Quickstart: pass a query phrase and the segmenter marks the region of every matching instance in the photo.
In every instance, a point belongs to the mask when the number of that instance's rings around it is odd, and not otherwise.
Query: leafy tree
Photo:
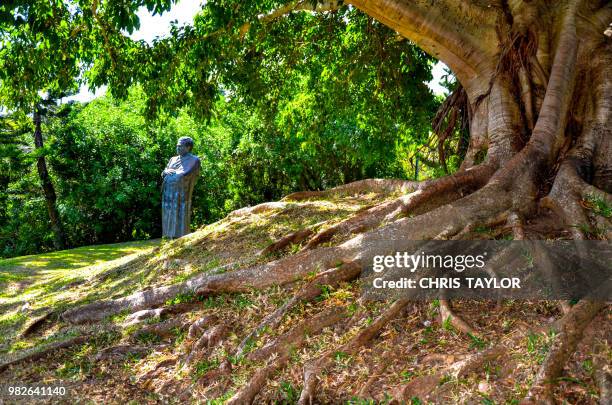
[[[40,182],[38,176],[32,169],[37,158],[34,152],[32,122],[30,118],[18,113],[2,116],[0,120],[0,185],[2,192],[0,196],[0,255],[4,256],[18,254],[36,253],[46,246],[53,246],[54,236],[49,230],[49,225],[44,198],[40,197]]]
[[[188,287],[208,294],[239,291],[293,281],[337,260],[349,261],[351,266],[366,266],[379,251],[374,247],[393,242],[395,250],[408,246],[409,241],[474,236],[472,230],[506,221],[518,239],[524,237],[524,218],[538,219],[537,213],[547,209],[572,239],[585,239],[597,234],[610,239],[609,222],[588,215],[583,200],[595,197],[608,204],[612,187],[611,120],[612,29],[612,3],[599,0],[522,1],[442,0],[258,1],[208,0],[190,28],[174,28],[170,37],[150,45],[130,40],[123,32],[138,27],[137,8],[144,5],[159,12],[168,9],[172,1],[150,0],[34,1],[6,1],[0,7],[2,42],[0,65],[1,96],[13,106],[35,102],[40,90],[69,88],[80,76],[96,87],[106,82],[115,96],[126,96],[132,83],[142,83],[150,116],[172,114],[187,106],[195,115],[208,118],[213,114],[220,89],[260,108],[267,126],[274,111],[286,111],[287,122],[326,123],[328,107],[341,111],[353,93],[340,83],[354,78],[341,69],[321,70],[319,76],[311,76],[300,91],[316,101],[319,92],[328,97],[322,110],[301,111],[284,102],[285,77],[298,86],[301,78],[292,71],[306,57],[314,65],[342,47],[326,47],[327,40],[338,37],[335,27],[364,18],[356,9],[389,28],[383,41],[363,41],[364,48],[349,48],[341,57],[369,73],[373,59],[384,62],[375,81],[380,91],[366,90],[357,111],[371,110],[384,117],[384,101],[397,110],[408,106],[393,97],[411,93],[401,69],[386,52],[396,32],[450,67],[460,84],[437,122],[459,123],[449,115],[465,111],[470,140],[457,173],[419,184],[390,181],[363,181],[340,189],[354,191],[409,189],[416,193],[376,206],[314,236],[302,252],[266,264],[194,280]],[[530,403],[553,402],[550,382],[557,379],[587,325],[605,304],[586,300],[576,305],[561,323],[563,330],[526,395]],[[165,289],[105,303],[102,310],[98,302],[64,314],[65,320],[82,321],[129,309],[147,308],[165,302]],[[251,403],[266,377],[281,365],[277,363],[263,369],[228,401],[232,403]],[[318,369],[330,363],[324,357],[306,370],[301,404],[315,401]],[[316,249],[317,245],[339,232],[363,234],[338,246]],[[380,328],[399,313],[407,303],[399,299],[371,327]],[[351,351],[381,329],[367,329],[346,345]],[[389,122],[364,119],[366,127],[393,129]],[[328,94],[318,78],[326,81],[330,73]],[[357,128],[362,128],[364,120],[357,114]],[[603,232],[588,231],[604,223]],[[277,362],[286,361],[288,356],[278,356]],[[449,312],[447,303],[439,302]]]
[[[161,209],[160,202],[161,172],[168,158],[174,154],[176,139],[181,136],[191,136],[196,141],[196,152],[202,156],[202,172],[206,180],[199,183],[194,196],[195,224],[216,220],[225,210],[223,154],[224,135],[218,132],[207,131],[184,113],[175,117],[168,117],[165,122],[147,122],[140,112],[143,108],[142,93],[136,88],[125,101],[119,102],[108,96],[93,101],[86,105],[65,106],[64,118],[54,120],[50,125],[52,155],[50,161],[56,174],[62,215],[70,230],[70,238],[73,244],[107,243],[133,239],[156,237],[160,234]]]

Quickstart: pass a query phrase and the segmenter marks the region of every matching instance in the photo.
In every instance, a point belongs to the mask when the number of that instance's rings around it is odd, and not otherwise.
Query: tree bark
[[[40,154],[37,159],[37,169],[43,192],[50,221],[53,234],[53,241],[55,250],[60,250],[65,248],[65,237],[56,204],[57,199],[54,187],[47,168],[46,160],[43,154]],[[35,127],[34,134],[34,139],[35,149],[38,151],[44,147],[42,132],[42,120],[40,108],[38,105],[33,114],[33,119]]]

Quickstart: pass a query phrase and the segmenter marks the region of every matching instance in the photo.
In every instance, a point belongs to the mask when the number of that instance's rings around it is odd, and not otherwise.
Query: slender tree
[[[37,160],[37,170],[45,200],[53,235],[54,249],[60,250],[65,248],[65,238],[59,213],[56,204],[57,198],[54,186],[48,171],[44,151],[44,145],[42,129],[42,121],[44,112],[42,105],[37,105],[33,113],[34,130],[33,135],[35,149],[38,153]]]

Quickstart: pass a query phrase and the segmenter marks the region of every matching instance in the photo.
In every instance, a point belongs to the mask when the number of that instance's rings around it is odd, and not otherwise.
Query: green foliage
[[[196,298],[195,294],[191,293],[181,293],[170,299],[166,300],[165,304],[166,306],[177,305],[183,303],[189,303],[193,302],[197,299]]]
[[[285,1],[207,0],[191,26],[172,28],[169,36],[150,45],[125,35],[140,27],[136,11],[142,6],[158,14],[171,8],[172,0],[98,1],[97,8],[83,7],[78,1],[13,0],[0,4],[0,106],[21,113],[21,124],[1,133],[0,151],[0,256],[12,256],[50,250],[53,240],[33,163],[35,155],[26,149],[32,144],[23,133],[31,130],[31,119],[26,116],[45,97],[64,95],[85,84],[93,88],[107,84],[112,94],[85,105],[65,104],[43,125],[44,149],[58,196],[57,205],[69,245],[74,246],[148,238],[160,236],[160,173],[174,150],[174,143],[179,136],[191,136],[202,163],[201,179],[193,192],[193,227],[218,220],[233,209],[277,199],[293,191],[323,189],[363,178],[415,176],[410,160],[430,138],[430,120],[439,102],[424,83],[431,80],[432,59],[396,33],[352,7],[344,6],[332,13],[297,12],[263,23],[257,16],[271,12]],[[427,175],[443,174],[436,166]],[[450,155],[449,167],[458,166]]]
[[[532,358],[539,364],[543,362],[557,334],[553,331],[549,331],[548,335],[544,334],[530,333],[527,336],[527,351]]]
[[[486,341],[480,337],[471,333],[467,333],[470,338],[470,348],[475,348],[481,350],[485,348],[486,346]]]
[[[292,404],[297,403],[300,396],[300,392],[291,382],[287,381],[281,381],[280,383],[279,390],[282,396],[282,404]]]
[[[597,215],[604,216],[602,217],[608,218],[612,217],[612,206],[606,202],[606,200],[600,196],[595,195],[591,194],[586,196],[586,200],[590,209]]]
[[[452,321],[451,316],[448,316],[447,318],[443,320],[442,325],[443,329],[450,332],[455,332],[456,330],[452,324]]]
[[[0,116],[0,256],[8,256],[14,252],[25,253],[34,253],[43,245],[51,246],[53,242],[49,227],[44,200],[40,192],[38,179],[34,171],[30,169],[35,161],[31,133],[33,129],[30,118],[22,114],[15,113],[10,115]]]
[[[254,304],[250,298],[245,294],[237,294],[233,299],[233,304],[237,309],[242,310],[250,307]]]
[[[196,364],[195,369],[195,373],[194,377],[197,378],[201,377],[209,371],[219,367],[219,363],[218,359],[214,359],[212,360],[202,360],[197,363]]]
[[[139,343],[147,345],[152,344],[158,343],[162,340],[161,339],[158,335],[150,332],[140,332],[136,334],[136,339]]]

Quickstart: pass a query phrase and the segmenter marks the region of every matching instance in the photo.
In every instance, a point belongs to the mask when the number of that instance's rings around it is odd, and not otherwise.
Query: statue
[[[166,168],[162,173],[163,182],[162,187],[162,237],[177,238],[190,233],[191,201],[194,186],[199,176],[200,170],[200,162],[199,158],[191,153],[194,144],[192,139],[188,137],[181,137],[177,142],[176,150],[178,155],[171,158]]]

